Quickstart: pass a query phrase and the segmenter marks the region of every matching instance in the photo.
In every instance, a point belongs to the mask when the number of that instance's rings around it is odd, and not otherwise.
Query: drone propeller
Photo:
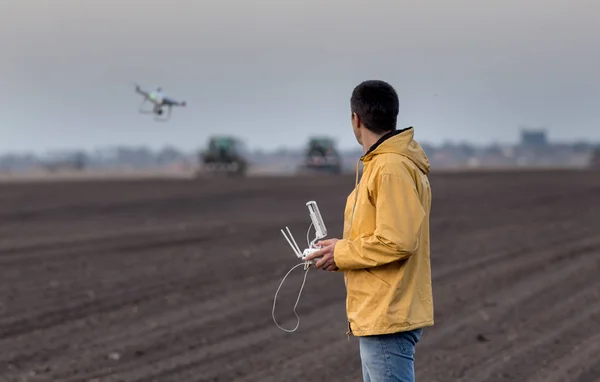
[[[141,86],[137,83],[133,82],[129,83],[135,87],[135,91],[139,93],[143,93],[142,92]]]

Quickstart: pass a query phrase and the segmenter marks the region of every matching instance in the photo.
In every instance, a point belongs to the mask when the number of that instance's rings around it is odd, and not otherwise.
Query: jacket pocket
[[[384,284],[385,286],[390,287],[390,284],[386,281],[380,276],[375,273],[378,272],[374,269],[364,269],[364,270],[369,276],[375,280],[379,281],[379,282]]]
[[[347,286],[348,296],[350,300],[350,305],[354,306],[354,304],[360,302],[358,301],[373,303],[377,302],[381,296],[386,294],[390,287],[390,284],[367,268],[359,270],[355,270],[348,274]]]
[[[347,312],[349,321],[353,323],[353,329],[358,331],[367,330],[375,326],[381,326],[381,320],[385,321],[386,311],[386,305],[389,298],[391,287],[386,281],[369,269],[361,269],[349,272],[348,276],[347,293]]]

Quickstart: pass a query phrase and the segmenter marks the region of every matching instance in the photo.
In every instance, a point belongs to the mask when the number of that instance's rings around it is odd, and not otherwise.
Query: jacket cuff
[[[349,241],[344,239],[337,241],[334,248],[334,261],[339,271],[348,270],[352,268],[352,262],[349,245]]]

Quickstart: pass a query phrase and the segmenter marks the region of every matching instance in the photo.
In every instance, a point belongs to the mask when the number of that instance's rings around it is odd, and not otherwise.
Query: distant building
[[[521,146],[528,147],[543,147],[548,145],[547,134],[545,130],[533,130],[525,129],[521,131]]]

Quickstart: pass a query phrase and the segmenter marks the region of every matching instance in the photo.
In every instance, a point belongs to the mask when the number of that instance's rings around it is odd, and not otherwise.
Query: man
[[[352,126],[357,140],[365,153],[360,159],[364,165],[362,178],[358,183],[358,163],[355,189],[348,197],[344,215],[344,239],[331,239],[318,242],[323,248],[309,256],[308,260],[321,257],[314,267],[331,271],[344,271],[347,294],[348,335],[353,334],[359,338],[364,382],[415,381],[414,360],[415,347],[421,336],[423,328],[434,325],[430,261],[429,219],[431,200],[431,191],[427,176],[431,167],[424,151],[414,139],[413,127],[396,130],[399,102],[395,90],[388,83],[381,81],[366,81],[356,87],[351,95]]]

